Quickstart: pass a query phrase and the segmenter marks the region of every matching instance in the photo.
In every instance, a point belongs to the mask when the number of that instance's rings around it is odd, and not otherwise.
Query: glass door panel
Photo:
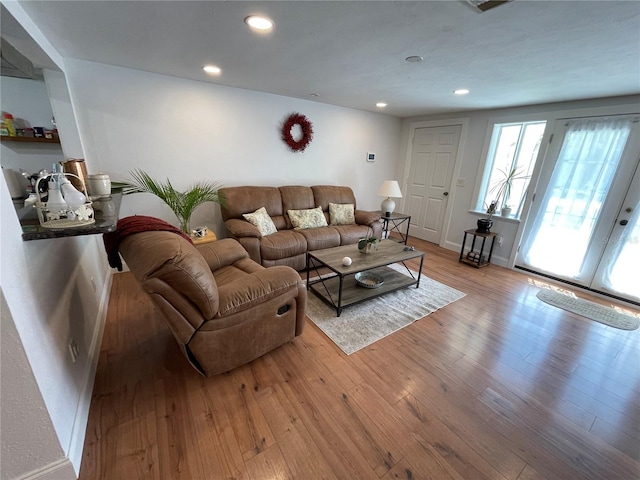
[[[640,302],[640,163],[637,168],[626,197],[618,215],[604,253],[597,269],[592,286],[595,289]]]
[[[516,261],[517,265],[590,287],[599,264],[607,246],[607,242],[638,162],[639,125],[631,116],[598,118],[572,119],[557,127],[553,137],[559,140],[551,144],[537,187],[537,200],[533,203]]]

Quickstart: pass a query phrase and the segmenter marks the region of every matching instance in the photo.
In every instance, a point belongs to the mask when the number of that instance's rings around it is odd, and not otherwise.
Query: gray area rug
[[[307,304],[307,315],[342,351],[349,355],[409,325],[419,319],[465,296],[463,293],[429,278],[423,274],[418,289],[414,286],[402,289],[343,309],[340,317],[336,317],[336,311],[321,301],[314,293],[309,292]],[[395,264],[390,266],[401,271]]]
[[[566,294],[547,288],[540,289],[536,296],[544,302],[559,308],[575,313],[606,325],[625,330],[636,330],[640,324],[640,319],[635,316],[625,314],[617,311],[613,308],[604,306],[585,299],[578,298],[570,294]]]

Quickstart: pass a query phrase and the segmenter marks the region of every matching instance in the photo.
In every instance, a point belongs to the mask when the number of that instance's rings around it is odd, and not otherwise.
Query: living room
[[[381,205],[377,190],[384,179],[404,179],[410,132],[417,125],[442,125],[457,121],[465,126],[465,135],[454,178],[465,179],[464,186],[452,190],[446,226],[439,245],[453,251],[459,250],[464,230],[473,227],[480,214],[471,212],[475,183],[484,160],[482,156],[490,119],[540,119],[552,124],[561,117],[638,113],[638,89],[619,96],[594,95],[587,99],[547,102],[536,105],[483,109],[480,105],[432,114],[399,115],[322,103],[323,98],[308,97],[310,85],[296,98],[212,83],[204,75],[201,81],[107,64],[96,59],[70,58],[59,53],[21,3],[6,2],[6,9],[23,24],[58,67],[46,74],[48,92],[54,104],[65,158],[86,158],[90,172],[106,172],[115,180],[125,180],[135,167],[183,186],[202,179],[219,181],[226,186],[243,185],[330,184],[351,186],[361,208],[375,210]],[[14,210],[2,184],[2,289],[7,305],[3,305],[2,382],[11,382],[12,396],[3,396],[3,425],[29,425],[19,436],[26,446],[37,439],[44,444],[25,451],[12,461],[20,475],[55,463],[71,475],[79,473],[86,422],[113,272],[108,266],[100,236],[23,242]],[[313,122],[315,137],[305,153],[292,153],[279,137],[279,125],[292,112],[301,112]],[[136,214],[152,215],[176,223],[170,210],[151,195],[126,196],[120,210],[121,217]],[[496,251],[497,265],[512,266],[519,223],[495,220],[504,242]],[[193,223],[207,225],[222,237],[224,230],[216,205],[205,205],[194,214]],[[81,355],[75,364],[68,359],[69,338],[78,340]],[[6,420],[5,405],[27,405],[27,410]],[[630,61],[629,74],[637,73],[637,60]],[[366,162],[367,152],[375,152],[375,162]],[[5,331],[5,321],[14,326]],[[568,82],[577,74],[567,73]]]

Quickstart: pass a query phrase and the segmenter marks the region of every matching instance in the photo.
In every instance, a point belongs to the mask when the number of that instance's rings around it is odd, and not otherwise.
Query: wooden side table
[[[480,268],[490,264],[491,259],[497,234],[492,232],[488,233],[480,233],[473,229],[465,230],[463,242],[460,253],[459,262],[465,263],[476,268]],[[467,239],[467,235],[472,235],[473,238],[469,252],[465,256],[464,252]],[[484,252],[486,243],[488,238],[491,238],[490,248],[487,257]],[[482,238],[481,246],[479,251],[475,250],[476,241],[478,237]]]
[[[217,240],[216,234],[210,229],[208,229],[206,235],[203,237],[195,237],[191,236],[192,242],[193,240],[194,245],[199,245],[209,243]]]

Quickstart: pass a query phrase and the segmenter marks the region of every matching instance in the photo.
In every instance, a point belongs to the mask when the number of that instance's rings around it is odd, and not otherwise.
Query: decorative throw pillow
[[[341,204],[329,203],[330,221],[331,225],[346,225],[355,224],[354,208],[354,204]]]
[[[295,229],[302,229],[319,227],[328,226],[324,215],[320,206],[316,207],[318,208],[301,210],[288,210],[288,214],[292,224]]]
[[[261,207],[261,208],[252,213],[247,214],[243,214],[243,217],[252,224],[258,228],[262,236],[266,236],[278,232],[271,218],[268,214],[265,207]]]

